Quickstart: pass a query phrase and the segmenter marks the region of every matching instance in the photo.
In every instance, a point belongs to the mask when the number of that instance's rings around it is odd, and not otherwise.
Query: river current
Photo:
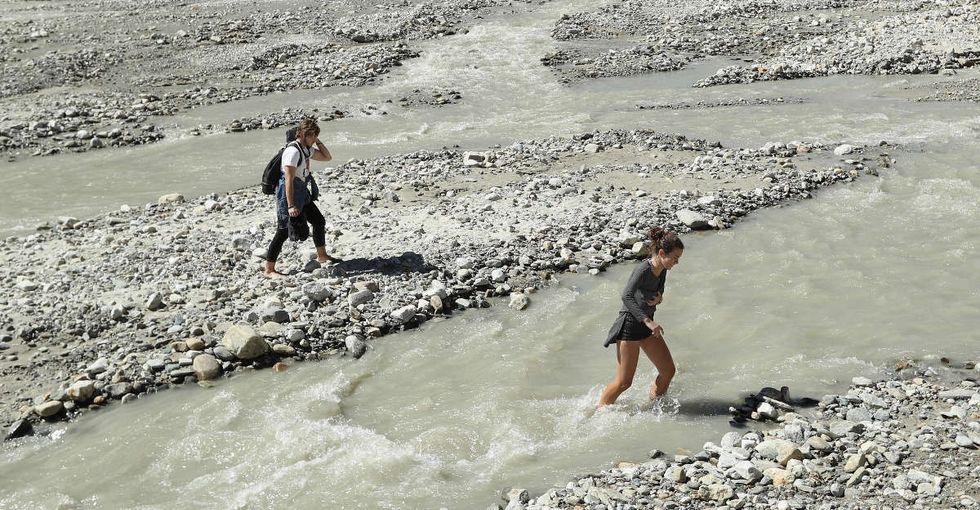
[[[0,447],[0,508],[484,508],[503,486],[520,486],[536,492],[619,461],[643,462],[650,449],[695,451],[729,429],[727,408],[742,395],[765,386],[788,385],[794,395],[816,397],[845,389],[853,376],[883,377],[901,356],[971,358],[977,353],[980,300],[980,175],[977,171],[980,113],[975,105],[911,102],[908,89],[943,77],[842,77],[697,90],[688,85],[725,62],[710,61],[676,73],[559,86],[537,59],[550,49],[549,29],[557,16],[590,3],[559,2],[530,17],[490,17],[465,35],[424,43],[424,53],[375,89],[307,92],[305,98],[319,104],[378,102],[393,90],[442,86],[462,91],[464,102],[445,109],[345,119],[326,125],[335,152],[345,157],[368,157],[456,143],[468,148],[595,129],[650,128],[748,146],[796,140],[877,144],[881,139],[902,145],[891,154],[898,163],[880,174],[819,192],[815,199],[757,213],[731,230],[687,235],[684,259],[669,275],[665,300],[658,313],[679,370],[668,400],[653,408],[645,402],[646,388],[656,371],[642,358],[635,383],[616,406],[594,412],[594,402],[615,369],[615,352],[600,345],[619,306],[618,295],[631,267],[617,267],[596,277],[566,275],[557,286],[532,295],[532,307],[520,313],[499,305],[374,341],[362,360],[339,359],[241,375],[206,388],[186,387],[88,416],[47,435]],[[166,192],[216,192],[254,183],[256,165],[279,132],[177,139],[128,151],[104,151],[68,158],[34,158],[2,169],[28,185],[62,195],[52,210],[29,210],[15,198],[0,205],[1,228],[16,233],[54,215],[92,215],[127,202],[138,205]],[[803,104],[680,110],[635,110],[637,103],[780,96],[807,98]],[[185,128],[286,106],[286,97],[270,96],[196,111],[175,121]],[[228,161],[222,172],[201,172],[205,154]]]

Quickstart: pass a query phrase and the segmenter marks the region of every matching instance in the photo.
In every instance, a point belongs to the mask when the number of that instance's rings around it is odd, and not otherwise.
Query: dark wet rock
[[[33,428],[30,421],[22,418],[17,420],[9,427],[3,440],[10,440],[30,435],[33,433]]]
[[[366,349],[366,344],[362,339],[355,335],[349,335],[345,340],[345,346],[350,353],[356,358],[360,358],[365,353]]]

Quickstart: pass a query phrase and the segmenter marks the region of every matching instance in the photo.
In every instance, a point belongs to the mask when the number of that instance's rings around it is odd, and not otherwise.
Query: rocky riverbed
[[[125,207],[96,218],[59,218],[27,236],[7,238],[0,247],[5,262],[0,278],[8,292],[0,301],[0,390],[3,418],[13,436],[28,432],[24,424],[69,418],[117,399],[125,402],[177,384],[198,382],[289,362],[339,355],[362,356],[370,339],[465,309],[488,306],[496,296],[518,309],[528,305],[530,294],[560,272],[599,273],[610,265],[645,254],[644,233],[651,225],[665,225],[683,231],[726,228],[754,210],[810,197],[813,190],[891,166],[890,147],[826,146],[798,141],[774,142],[758,148],[727,148],[718,143],[655,132],[619,130],[521,142],[480,151],[424,151],[367,161],[355,160],[317,173],[332,253],[345,261],[322,268],[312,260],[312,243],[288,244],[279,266],[291,276],[269,281],[258,272],[274,227],[273,200],[253,188],[189,200],[177,194],[162,195],[157,203]]]
[[[620,462],[615,468],[578,478],[533,499],[521,488],[503,491],[507,510],[568,508],[605,510],[695,508],[731,509],[932,508],[976,508],[980,502],[980,392],[977,369],[971,361],[955,371],[904,362],[896,379],[876,381],[857,376],[846,393],[822,397],[815,412],[797,411],[779,402],[760,404],[758,413],[773,417],[776,426],[727,433],[716,442],[706,442],[701,451],[668,455],[658,450],[650,452],[651,460],[642,463]]]
[[[969,79],[946,82],[940,82],[929,88],[933,89],[926,95],[917,98],[918,101],[960,101],[977,103],[980,102],[980,78],[973,77]]]
[[[570,13],[558,20],[552,34],[559,50],[543,59],[547,65],[555,66],[567,79],[627,75],[643,72],[675,70],[694,60],[710,57],[731,57],[748,63],[726,66],[694,83],[697,87],[846,74],[921,74],[974,67],[980,60],[980,33],[974,29],[980,19],[980,9],[973,3],[951,3],[939,1],[865,0],[841,2],[821,0],[795,1],[761,1],[755,0],[697,3],[627,1],[604,4],[593,11]],[[596,50],[597,40],[617,47]]]
[[[807,101],[805,98],[795,97],[776,97],[772,98],[764,97],[758,98],[743,98],[719,100],[707,101],[703,100],[695,102],[661,103],[649,103],[639,104],[635,107],[639,110],[666,110],[699,109],[744,106],[769,105],[792,104],[801,104]]]
[[[126,2],[105,0],[97,2],[11,2],[0,22],[0,153],[10,159],[151,143],[167,137],[164,119],[181,111],[273,93],[340,86],[353,87],[373,84],[403,61],[420,55],[412,41],[448,36],[462,30],[477,17],[504,5],[511,9],[526,3],[497,0],[448,0],[417,3],[348,0],[318,4],[314,12],[298,8],[286,11],[279,2],[261,2],[244,7],[234,3],[179,4],[150,1]],[[436,104],[448,104],[452,95],[433,98]]]

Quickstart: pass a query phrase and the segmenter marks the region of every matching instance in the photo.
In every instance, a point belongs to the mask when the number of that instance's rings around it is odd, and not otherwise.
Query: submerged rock
[[[530,300],[526,294],[522,293],[511,293],[510,298],[509,307],[516,310],[523,310],[527,308],[530,304]]]

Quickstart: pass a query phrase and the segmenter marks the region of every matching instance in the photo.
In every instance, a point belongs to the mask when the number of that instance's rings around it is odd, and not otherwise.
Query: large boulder
[[[95,382],[90,380],[82,380],[74,383],[67,389],[67,394],[74,402],[89,402],[95,395],[96,389]]]
[[[700,213],[687,209],[682,209],[675,213],[678,219],[688,227],[694,230],[700,230],[709,229],[710,227],[708,220]]]
[[[391,317],[399,323],[405,323],[409,321],[414,317],[417,312],[417,308],[413,305],[407,305],[391,312]]]
[[[34,408],[36,414],[43,418],[48,418],[56,415],[62,412],[64,409],[63,402],[56,400],[42,403]]]
[[[240,359],[253,359],[268,353],[269,347],[265,340],[252,328],[246,325],[235,325],[228,329],[222,339],[222,345],[228,349],[234,356]]]
[[[222,372],[221,365],[214,356],[207,354],[202,354],[195,357],[192,364],[196,378],[202,381],[215,379],[219,377]]]

